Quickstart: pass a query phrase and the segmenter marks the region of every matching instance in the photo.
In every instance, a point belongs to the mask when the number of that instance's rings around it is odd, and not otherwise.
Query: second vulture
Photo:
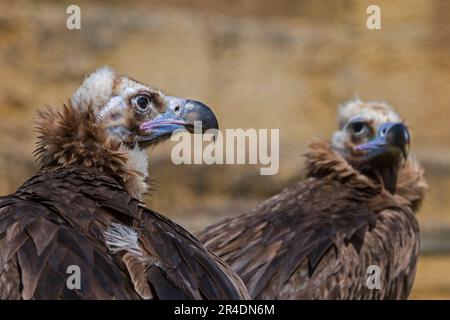
[[[200,234],[199,238],[204,244],[227,262],[241,276],[253,299],[405,299],[409,295],[414,279],[419,249],[419,229],[415,214],[421,203],[427,188],[421,166],[408,154],[410,141],[408,129],[395,111],[384,103],[355,100],[342,106],[339,113],[339,129],[333,136],[332,141],[317,140],[311,144],[305,159],[306,179],[267,200],[247,214],[225,220],[209,227]]]

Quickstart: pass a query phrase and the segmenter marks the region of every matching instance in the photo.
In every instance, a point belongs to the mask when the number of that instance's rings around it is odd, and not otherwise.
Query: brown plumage
[[[203,105],[187,100],[175,107],[177,112],[170,111],[169,98],[156,90],[107,69],[101,69],[88,77],[67,106],[58,111],[48,109],[40,113],[38,121],[39,140],[36,151],[42,169],[27,181],[12,195],[0,197],[0,299],[237,299],[248,298],[248,294],[240,279],[222,260],[207,250],[188,232],[162,215],[146,208],[139,198],[146,189],[147,174],[144,147],[164,138],[184,120],[184,103],[189,105],[189,116],[201,119],[203,113],[211,120],[212,112]],[[79,266],[82,288],[70,289],[67,282],[71,274],[66,271],[70,265]]]
[[[227,262],[235,270],[245,283],[252,297],[256,299],[404,299],[408,297],[413,283],[419,249],[419,230],[415,215],[421,203],[427,188],[421,166],[410,156],[406,162],[401,160],[399,149],[406,150],[408,140],[400,143],[407,133],[405,125],[389,124],[400,122],[399,117],[385,104],[354,101],[341,108],[341,127],[333,137],[333,143],[318,139],[311,144],[305,158],[306,179],[267,200],[245,215],[227,219],[207,228],[199,236],[199,240]],[[384,134],[394,136],[399,148],[384,147],[382,156],[368,157],[376,153],[362,151],[364,147],[379,145]],[[369,289],[366,285],[369,275],[366,270],[373,264],[380,268],[381,289]],[[398,168],[391,171],[397,179],[393,187],[395,178],[386,173],[386,168]]]

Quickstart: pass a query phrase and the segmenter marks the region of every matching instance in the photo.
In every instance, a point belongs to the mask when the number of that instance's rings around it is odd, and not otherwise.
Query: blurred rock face
[[[166,212],[191,228],[200,228],[224,215],[239,214],[300,176],[302,149],[311,136],[329,137],[336,126],[335,115],[338,104],[357,95],[364,99],[382,99],[395,106],[411,128],[413,149],[425,163],[432,191],[420,216],[422,224],[426,227],[450,223],[448,194],[450,190],[450,127],[447,120],[450,109],[450,32],[448,16],[450,5],[445,1],[380,1],[383,30],[366,30],[366,9],[371,1],[265,1],[249,0],[233,2],[172,0],[168,1],[141,1],[132,6],[118,2],[106,7],[99,1],[81,2],[82,29],[70,31],[65,28],[66,5],[57,1],[19,1],[0,4],[0,154],[1,194],[11,192],[36,170],[31,154],[34,138],[31,122],[37,108],[47,104],[58,106],[67,101],[86,73],[101,65],[107,64],[135,78],[163,89],[170,94],[203,100],[213,107],[219,119],[221,128],[280,128],[280,173],[275,176],[260,176],[257,166],[175,166],[170,161],[170,145],[153,150],[151,154],[155,193],[148,200],[153,208]]]
[[[0,194],[12,192],[37,169],[31,155],[35,139],[31,123],[37,108],[44,105],[58,106],[67,101],[87,73],[104,64],[110,65],[120,72],[163,89],[170,94],[202,100],[212,106],[219,119],[221,128],[280,128],[280,173],[275,176],[260,176],[258,166],[175,166],[170,161],[170,143],[151,152],[151,166],[155,192],[147,198],[150,205],[192,229],[198,229],[224,216],[239,214],[297,179],[301,174],[301,152],[311,136],[329,137],[336,127],[336,105],[357,95],[364,99],[382,99],[395,106],[410,126],[414,151],[425,164],[431,191],[419,216],[422,230],[433,230],[434,226],[450,225],[450,146],[448,118],[450,111],[450,37],[449,2],[434,0],[376,1],[381,8],[382,30],[370,31],[366,29],[366,8],[372,1],[217,0],[166,0],[138,1],[133,4],[115,2],[106,8],[101,1],[81,1],[82,30],[66,30],[66,4],[60,1],[18,1],[0,3]],[[448,297],[450,289],[441,275],[448,274],[449,259],[421,257],[414,297]],[[434,247],[433,241],[444,243],[441,237],[423,243]]]

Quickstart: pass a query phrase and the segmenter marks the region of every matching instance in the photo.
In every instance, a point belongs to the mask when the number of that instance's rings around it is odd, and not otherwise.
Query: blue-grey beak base
[[[149,144],[170,137],[173,132],[183,129],[193,133],[198,123],[201,123],[201,132],[204,132],[209,129],[218,129],[218,122],[216,116],[209,107],[202,103],[194,100],[174,98],[172,99],[180,102],[177,104],[170,104],[166,112],[157,116],[151,120],[141,124],[140,129],[143,132],[138,139],[141,143],[145,142]]]
[[[375,138],[367,143],[356,146],[354,151],[363,152],[365,157],[373,159],[380,157],[394,160],[400,156],[406,158],[409,151],[410,138],[409,137],[409,132],[406,126],[402,123],[386,123],[379,128]]]

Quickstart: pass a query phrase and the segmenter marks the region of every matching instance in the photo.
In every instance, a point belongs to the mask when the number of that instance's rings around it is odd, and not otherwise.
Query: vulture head
[[[341,106],[338,114],[339,130],[334,133],[332,140],[333,147],[354,167],[364,174],[371,178],[379,180],[383,185],[385,189],[394,194],[397,182],[397,172],[400,165],[407,157],[409,152],[410,138],[409,132],[407,127],[397,113],[386,103],[373,101],[369,102],[364,102],[360,100],[353,100]]]
[[[127,188],[134,196],[139,197],[147,190],[147,156],[145,149],[169,137],[176,129],[186,129],[192,133],[196,124],[201,123],[203,132],[209,129],[217,129],[218,125],[216,117],[209,107],[199,101],[169,96],[158,90],[126,76],[118,74],[108,67],[103,67],[88,75],[73,95],[69,103],[60,110],[49,108],[40,111],[37,124],[39,134],[37,147],[35,153],[43,168],[52,168],[81,165],[89,167],[94,167],[121,179]]]
[[[138,146],[142,148],[152,145],[168,137],[177,129],[186,129],[193,132],[195,121],[201,122],[203,131],[210,129],[217,129],[218,125],[216,117],[209,107],[199,101],[169,96],[157,89],[148,86],[127,76],[119,75],[107,67],[103,67],[88,75],[81,86],[75,92],[71,100],[72,107],[77,111],[83,113],[92,112],[99,126],[104,128],[111,139],[118,141],[131,148]]]

